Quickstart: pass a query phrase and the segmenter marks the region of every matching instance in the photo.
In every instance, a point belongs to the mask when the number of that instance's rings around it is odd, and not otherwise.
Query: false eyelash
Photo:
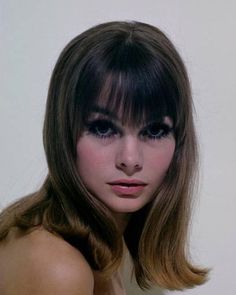
[[[104,139],[110,138],[118,133],[122,134],[122,131],[117,127],[110,121],[105,119],[96,119],[96,120],[89,122],[86,123],[86,128],[89,133],[99,138]],[[173,128],[168,125],[169,124],[163,123],[154,122],[149,124],[146,127],[141,130],[139,134],[143,137],[145,137],[151,140],[159,140],[167,137],[173,132]],[[149,129],[156,126],[160,131],[163,131],[161,133],[156,135],[150,133]],[[105,132],[103,135],[102,132],[99,132],[98,128],[102,126],[103,123],[107,129],[106,131],[111,131],[108,133]]]
[[[156,140],[154,139],[160,139],[168,137],[173,131],[173,128],[168,125],[169,124],[163,123],[152,123],[150,124],[144,128],[142,132],[141,133],[143,137],[144,135],[144,134],[150,139]],[[156,125],[160,132],[162,133],[160,133],[156,135],[149,132],[150,128],[154,127]]]
[[[107,120],[103,119],[97,119],[91,122],[87,122],[86,124],[86,127],[89,133],[90,133],[99,138],[108,138],[119,132],[117,127],[111,122]],[[100,133],[99,135],[99,129],[98,131],[99,124],[101,128],[101,125],[104,124],[108,131],[110,128],[110,132],[108,136],[108,134],[104,134]]]

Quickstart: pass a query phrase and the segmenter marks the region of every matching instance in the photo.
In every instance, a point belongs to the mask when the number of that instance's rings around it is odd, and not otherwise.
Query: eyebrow
[[[116,114],[106,108],[101,106],[96,105],[92,107],[90,113],[96,113],[104,115],[114,120],[119,121],[119,119]],[[154,123],[157,122],[164,123],[165,119],[166,116],[164,114],[163,116],[159,118],[155,118],[151,117],[146,121],[146,124]]]
[[[96,105],[97,106],[93,106],[91,109],[91,113],[99,113],[109,117],[118,121],[118,119],[117,115],[106,108]]]

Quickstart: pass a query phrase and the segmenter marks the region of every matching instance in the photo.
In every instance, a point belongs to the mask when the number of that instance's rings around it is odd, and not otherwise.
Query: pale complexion
[[[162,121],[150,122],[138,127],[132,128],[128,125],[122,125],[120,119],[104,110],[100,112],[96,111],[91,114],[83,132],[77,143],[77,165],[80,176],[88,189],[94,196],[102,201],[112,212],[122,233],[123,232],[131,214],[140,209],[153,199],[153,194],[164,178],[172,159],[175,148],[175,141],[172,129],[172,120],[168,117],[164,117]],[[0,294],[92,294],[101,295],[107,292],[114,294],[124,294],[124,290],[119,273],[115,273],[107,283],[100,280],[92,270],[80,252],[62,239],[53,235],[42,228],[22,237],[17,234],[9,235],[8,242],[0,245]],[[119,193],[114,192],[110,183],[119,179],[126,180],[142,181],[145,185],[140,191],[130,192],[128,188],[123,188],[128,194]]]
[[[86,187],[94,196],[102,201],[111,211],[114,215],[122,231],[123,231],[128,221],[130,214],[140,209],[152,200],[154,192],[161,183],[167,171],[173,157],[175,146],[175,139],[172,129],[173,123],[170,117],[166,116],[161,120],[148,122],[144,125],[134,128],[127,125],[122,125],[120,119],[114,114],[102,108],[96,108],[96,111],[92,112],[85,127],[80,137],[77,142],[77,166],[79,174]],[[126,180],[140,181],[146,184],[137,192],[125,194],[114,192],[113,187],[110,183],[121,179]]]

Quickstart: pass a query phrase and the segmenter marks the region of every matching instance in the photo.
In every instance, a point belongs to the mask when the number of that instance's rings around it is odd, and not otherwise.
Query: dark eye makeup
[[[161,139],[167,137],[173,132],[173,128],[166,123],[162,122],[163,123],[155,122],[154,122],[149,124],[141,130],[141,136],[145,137],[149,139]]]
[[[110,138],[117,135],[122,135],[123,133],[122,129],[114,124],[112,121],[105,119],[95,119],[91,121],[89,121],[85,124],[86,130],[88,133],[93,135],[99,138],[104,139]],[[151,122],[141,129],[139,133],[139,136],[143,139],[159,140],[163,138],[167,137],[173,132],[173,128],[167,123],[163,122]]]
[[[90,122],[87,122],[86,127],[88,132],[100,138],[108,138],[115,135],[116,133],[117,135],[120,131],[111,121],[103,119],[97,119]]]

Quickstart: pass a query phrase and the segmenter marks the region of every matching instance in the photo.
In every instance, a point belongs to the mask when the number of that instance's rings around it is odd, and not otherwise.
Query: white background
[[[236,236],[235,232],[236,218],[235,160],[236,142],[235,122],[236,96],[235,72],[236,68],[236,1],[200,0],[196,1],[190,0],[152,0],[141,1],[135,0],[106,1],[40,0],[0,0],[0,47],[1,51],[0,70],[0,186],[0,209],[12,201],[38,188],[42,183],[47,171],[42,143],[42,127],[47,91],[51,72],[60,52],[72,38],[91,26],[102,22],[114,20],[138,20],[160,27],[172,40],[182,55],[190,75],[197,116],[196,121],[201,151],[201,163],[200,186],[192,228],[191,241],[192,254],[196,263],[213,268],[209,282],[202,286],[182,292],[187,295],[234,295],[236,288]],[[145,294],[179,294],[180,293],[154,290]],[[130,285],[128,294],[143,294]]]

